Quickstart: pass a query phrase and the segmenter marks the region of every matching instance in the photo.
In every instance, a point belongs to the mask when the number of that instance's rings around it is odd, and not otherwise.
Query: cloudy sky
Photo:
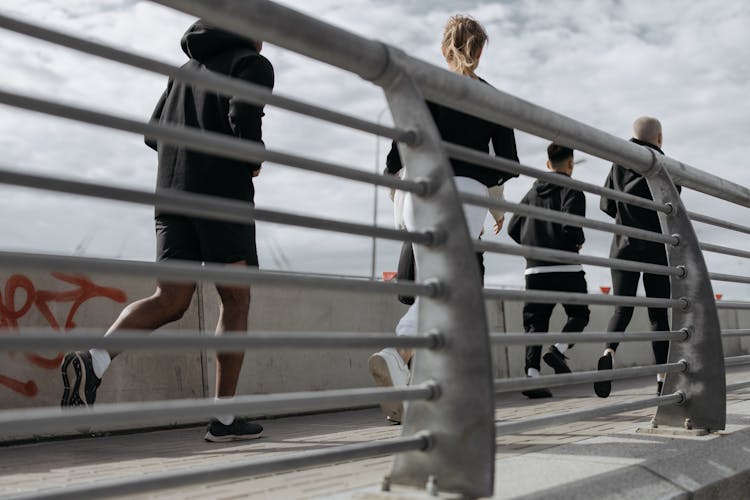
[[[491,38],[477,72],[498,88],[627,139],[633,118],[646,113],[663,120],[666,154],[746,186],[750,183],[747,155],[742,152],[750,127],[750,59],[746,56],[750,41],[750,3],[743,1],[606,1],[366,0],[288,0],[283,3],[367,37],[380,39],[434,64],[444,65],[438,48],[445,19],[456,13],[470,13],[484,24]],[[4,249],[149,260],[154,258],[152,210],[148,208],[0,186],[0,230]],[[156,158],[139,137],[0,107],[0,149],[4,168],[144,189],[154,189]],[[0,31],[2,88],[58,99],[145,121],[165,85],[165,78]],[[149,2],[133,0],[3,0],[0,12],[179,64],[186,61],[178,42],[192,18]],[[373,219],[373,187],[267,163],[256,185],[258,207],[371,223]],[[372,240],[269,224],[259,224],[259,246],[262,268],[369,276]],[[354,76],[266,44],[264,51],[276,68],[277,92],[372,120],[391,121],[381,91]],[[382,140],[268,107],[264,127],[267,147],[340,163],[370,171],[381,170],[388,144]],[[689,209],[741,222],[747,221],[747,211],[688,191],[683,197]],[[522,259],[494,256],[487,259],[492,284],[522,284]],[[518,132],[519,155],[523,163],[543,168],[546,142]],[[747,249],[750,238],[697,224],[700,239]],[[610,164],[590,156],[575,172],[576,178],[602,184]],[[376,273],[395,269],[398,244],[378,241]],[[710,269],[750,275],[746,262],[708,254]],[[584,253],[606,256],[611,236],[588,229]],[[384,189],[379,191],[376,219],[380,225],[392,225],[391,206]],[[509,181],[505,197],[518,201],[532,183],[528,178]],[[610,283],[608,271],[594,267],[587,270],[591,290]],[[715,283],[716,292],[746,297],[749,287]],[[604,220],[595,196],[588,195],[588,216]],[[506,233],[489,240],[510,242]]]

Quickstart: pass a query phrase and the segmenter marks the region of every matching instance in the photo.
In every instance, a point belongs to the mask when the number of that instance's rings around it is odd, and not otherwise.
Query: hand
[[[576,245],[576,250],[580,251],[582,248],[583,244],[580,244]]]
[[[261,171],[261,167],[257,168],[259,169],[253,171],[252,173],[252,177],[258,177]]]
[[[504,218],[496,221],[496,222],[493,226],[493,231],[495,235],[499,234],[503,227],[504,223]]]

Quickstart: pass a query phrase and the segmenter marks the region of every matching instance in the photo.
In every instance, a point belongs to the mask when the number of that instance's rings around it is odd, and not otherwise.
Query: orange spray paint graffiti
[[[106,298],[122,304],[127,300],[126,294],[120,289],[96,285],[87,276],[51,273],[55,279],[74,286],[73,289],[61,291],[37,290],[31,279],[24,275],[16,274],[9,277],[5,284],[4,290],[0,295],[0,330],[19,331],[18,321],[26,315],[34,306],[52,329],[68,331],[76,327],[75,316],[81,306],[89,300],[98,297]],[[32,380],[24,382],[0,373],[0,385],[25,396],[34,397],[38,392],[38,385]],[[64,353],[58,353],[55,357],[49,358],[33,353],[24,353],[25,358],[34,365],[49,370],[58,368]],[[51,310],[50,303],[71,303],[62,326]],[[17,295],[23,296],[17,304]]]

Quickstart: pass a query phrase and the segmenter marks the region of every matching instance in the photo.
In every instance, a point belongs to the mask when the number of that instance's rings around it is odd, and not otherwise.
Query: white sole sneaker
[[[371,375],[376,385],[383,387],[393,387],[394,385],[388,365],[387,361],[381,353],[374,353],[368,360],[368,367]],[[403,412],[403,403],[399,401],[385,402],[380,404],[381,409],[389,421],[395,424],[400,424]]]

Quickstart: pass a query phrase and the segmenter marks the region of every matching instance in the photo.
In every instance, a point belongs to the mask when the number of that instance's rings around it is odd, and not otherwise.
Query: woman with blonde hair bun
[[[444,57],[450,69],[455,72],[474,78],[478,78],[474,72],[478,65],[484,47],[488,41],[487,33],[481,24],[469,16],[455,15],[450,18],[445,27],[441,46]]]
[[[440,104],[427,101],[428,107],[443,140],[489,154],[492,143],[494,155],[518,162],[514,131],[502,125],[487,121]],[[449,69],[456,73],[487,83],[475,73],[488,38],[486,31],[480,23],[469,16],[455,15],[450,18],[445,26],[442,39],[441,50]],[[457,159],[451,159],[455,185],[459,192],[485,196],[502,197],[503,182],[516,176]],[[368,367],[375,383],[381,386],[403,386],[409,384],[410,374],[408,364],[413,354],[413,350],[397,350],[393,348],[386,348],[370,356]],[[418,335],[418,298],[398,297],[403,302],[412,305],[396,326],[397,335]],[[486,208],[464,204],[464,212],[471,237],[479,239],[488,212]],[[414,269],[418,264],[413,262],[413,248],[408,244],[402,249],[398,275],[398,279],[413,279]],[[396,202],[403,197],[403,218],[397,217],[397,221],[403,220],[403,226],[410,230],[417,229],[413,223],[413,206],[411,193],[396,195]],[[397,145],[394,141],[386,162],[387,173],[398,175],[402,170],[402,162]],[[401,402],[381,404],[383,411],[391,422],[400,423],[402,410]],[[502,227],[504,216],[503,212],[491,211],[494,221],[493,231],[497,234]],[[478,261],[482,279],[484,274],[483,256],[479,252]]]

